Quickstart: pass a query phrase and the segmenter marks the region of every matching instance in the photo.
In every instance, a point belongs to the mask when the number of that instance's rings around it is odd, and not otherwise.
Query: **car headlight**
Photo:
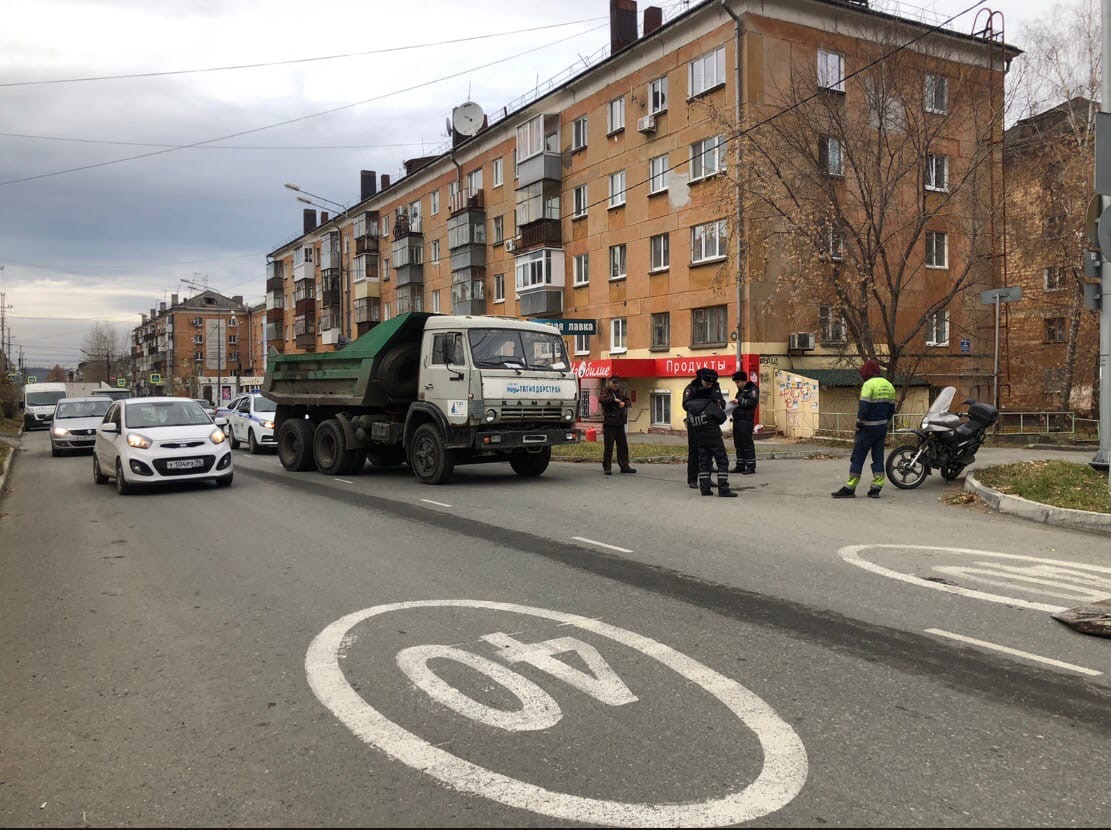
[[[269,420],[263,421],[261,423],[262,428],[271,430],[274,429],[275,425],[274,421]]]
[[[58,437],[62,437],[68,435],[69,433],[68,429],[61,427],[54,427],[52,431],[53,435]]]
[[[485,414],[485,418],[486,422],[491,423],[495,421],[497,417],[497,411],[494,409],[488,409]]]
[[[222,443],[226,440],[226,435],[221,429],[217,428],[210,434],[209,439],[211,442],[218,445]]]
[[[564,418],[566,421],[570,421],[574,420],[575,414],[574,409],[568,409],[564,411]]]
[[[127,445],[134,448],[147,449],[153,445],[151,439],[143,435],[136,433],[129,433],[127,439]]]

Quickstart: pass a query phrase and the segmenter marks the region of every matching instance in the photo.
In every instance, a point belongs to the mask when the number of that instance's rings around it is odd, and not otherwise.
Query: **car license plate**
[[[166,468],[176,470],[203,467],[204,463],[203,459],[181,459],[177,460],[168,460],[166,463]]]

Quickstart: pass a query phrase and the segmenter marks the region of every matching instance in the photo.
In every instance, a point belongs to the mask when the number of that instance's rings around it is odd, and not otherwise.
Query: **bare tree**
[[[125,337],[119,327],[97,321],[87,331],[83,340],[82,351],[85,358],[84,377],[87,382],[109,382],[125,357]]]

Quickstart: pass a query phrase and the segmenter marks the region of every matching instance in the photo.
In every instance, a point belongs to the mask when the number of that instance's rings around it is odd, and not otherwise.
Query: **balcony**
[[[544,180],[560,181],[562,177],[562,158],[560,153],[544,151],[517,164],[517,171],[518,177],[517,190],[539,181]]]
[[[294,311],[296,315],[314,314],[316,307],[316,301],[315,297],[307,297],[296,301]]]
[[[421,217],[411,218],[406,214],[396,214],[393,230],[393,238],[396,240],[402,239],[409,236],[422,235],[421,224]]]
[[[484,280],[465,280],[453,283],[451,288],[452,302],[452,313],[458,315],[481,315],[486,313],[485,286]]]
[[[280,308],[267,308],[266,320],[268,324],[276,324],[281,325],[284,321],[284,309]]]
[[[547,288],[519,294],[519,311],[522,316],[538,316],[557,315],[563,312],[563,293],[562,289]]]
[[[484,211],[484,192],[481,188],[474,191],[464,189],[451,194],[449,200],[449,215],[453,216],[464,211],[471,210]]]
[[[316,346],[316,332],[309,332],[307,333],[296,335],[295,342],[296,348],[312,351],[314,351]]]
[[[370,254],[377,255],[379,251],[379,242],[376,230],[373,234],[368,234],[361,236],[355,238],[355,255]]]
[[[268,311],[273,310],[280,310],[284,308],[284,294],[280,289],[276,291],[269,291],[266,295],[266,308]]]
[[[293,277],[294,281],[312,280],[315,274],[314,263],[309,261],[294,265],[293,272]]]
[[[562,225],[560,220],[554,219],[543,219],[520,229],[519,235],[515,241],[517,251],[523,251],[535,247],[556,247],[562,245]]]
[[[281,292],[283,288],[284,280],[283,276],[279,275],[273,277],[269,277],[266,282],[266,292]]]
[[[326,247],[322,245],[320,252],[320,266],[322,270],[339,269],[341,265],[341,259],[338,238],[333,247]]]

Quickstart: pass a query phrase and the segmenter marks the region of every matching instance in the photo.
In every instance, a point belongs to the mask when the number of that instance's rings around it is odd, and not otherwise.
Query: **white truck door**
[[[448,331],[429,333],[431,344],[426,344],[420,384],[425,401],[437,405],[452,425],[466,425],[468,414],[468,370],[461,332]]]

